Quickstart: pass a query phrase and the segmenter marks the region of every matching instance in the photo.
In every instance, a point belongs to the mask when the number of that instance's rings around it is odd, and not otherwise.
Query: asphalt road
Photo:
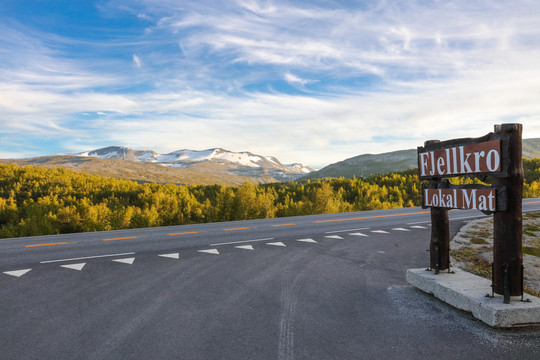
[[[454,309],[408,285],[405,281],[405,269],[429,266],[429,210],[410,208],[340,214],[104,232],[0,240],[0,359],[394,359],[537,359],[540,352],[540,329],[514,330],[493,330],[466,313]],[[451,211],[451,231],[455,233],[466,220],[484,215],[473,211]],[[523,211],[540,210],[540,199],[525,199]]]

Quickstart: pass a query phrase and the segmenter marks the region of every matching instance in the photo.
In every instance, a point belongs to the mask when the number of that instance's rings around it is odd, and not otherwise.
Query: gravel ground
[[[476,220],[472,220],[462,227],[458,233],[452,240],[450,245],[451,253],[451,261],[453,266],[487,278],[491,279],[491,269],[493,245],[493,217]],[[525,292],[540,297],[540,212],[530,213],[523,215],[523,236],[522,240],[523,250],[524,280]]]

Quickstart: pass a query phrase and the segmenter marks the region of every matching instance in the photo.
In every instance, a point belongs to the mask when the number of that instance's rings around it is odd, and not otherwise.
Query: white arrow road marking
[[[76,270],[81,271],[83,267],[84,267],[86,263],[78,263],[76,264],[60,265],[61,267]]]
[[[330,236],[325,236],[325,238],[336,239],[343,239],[341,236],[337,235],[328,235]]]
[[[135,259],[134,257],[132,258],[117,259],[111,260],[113,261],[132,265]]]
[[[417,225],[413,226],[409,226],[412,228],[419,229],[428,229],[428,227]]]
[[[317,241],[314,241],[316,240],[309,238],[305,238],[307,239],[299,239],[296,241],[300,242],[313,243],[317,243]]]
[[[410,231],[409,229],[403,228],[392,228],[392,230],[397,231]]]
[[[368,237],[368,235],[361,233],[350,233],[349,235],[355,236],[359,236]]]
[[[370,232],[374,233],[389,234],[389,232],[382,230],[375,230]]]
[[[252,245],[243,245],[239,246],[235,246],[235,248],[242,249],[250,250],[254,250],[254,249]]]
[[[197,251],[203,253],[214,254],[219,255],[220,254],[218,250],[216,249],[207,249],[205,250],[199,250]]]
[[[11,276],[20,277],[25,274],[32,270],[33,269],[22,269],[24,270],[8,271],[7,271],[3,273]]]
[[[266,243],[266,245],[277,246],[287,247],[286,246],[283,242],[273,242],[271,243]]]
[[[172,253],[168,254],[161,254],[157,256],[163,257],[175,259],[179,259],[179,253]]]

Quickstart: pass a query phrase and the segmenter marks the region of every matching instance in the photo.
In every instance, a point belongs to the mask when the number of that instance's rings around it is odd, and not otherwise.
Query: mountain
[[[71,170],[109,177],[127,179],[140,182],[151,182],[196,185],[238,185],[246,181],[257,183],[264,183],[294,180],[314,170],[301,164],[284,165],[277,158],[257,155],[249,152],[233,152],[218,148],[200,151],[188,150],[179,150],[164,155],[151,150],[139,150],[118,146],[113,146],[81,153],[39,157],[27,159],[5,160],[0,160],[0,163],[13,163],[32,166],[65,168]]]
[[[410,150],[403,150],[379,154],[365,154],[350,158],[327,166],[319,170],[302,177],[302,179],[311,179],[331,177],[343,177],[347,178],[358,177],[366,177],[370,175],[389,173],[395,171],[408,170],[406,169],[417,167],[416,152],[415,148]]]
[[[375,175],[407,170],[411,168],[417,168],[417,149],[410,149],[378,154],[365,154],[350,158],[327,166],[317,171],[311,172],[299,180],[332,177],[339,177],[352,178],[353,176],[360,177],[365,177],[371,175]],[[522,143],[523,153],[523,157],[530,159],[535,158],[540,158],[540,138],[534,138],[532,139],[524,139]]]
[[[279,180],[293,180],[314,170],[301,164],[284,165],[277,158],[273,157],[257,155],[249,152],[233,152],[220,148],[216,148],[199,151],[184,149],[165,154],[161,154],[151,150],[136,150],[125,147],[114,146],[81,153],[75,155],[82,156],[94,157],[102,159],[113,159],[126,160],[150,164],[154,164],[174,168],[187,168],[198,163],[205,162],[230,165],[227,171],[242,176],[257,176],[261,174],[268,175]]]

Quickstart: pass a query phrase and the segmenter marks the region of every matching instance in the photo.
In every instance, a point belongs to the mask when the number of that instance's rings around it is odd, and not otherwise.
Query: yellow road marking
[[[343,219],[325,220],[315,221],[312,223],[322,223],[333,222],[350,221],[367,219],[380,218],[388,217],[405,216],[421,214],[427,214],[431,213],[428,211],[424,211],[426,212],[419,212],[404,214],[395,214],[383,215],[373,216],[354,218]]]
[[[50,246],[63,245],[72,244],[76,242],[61,242],[59,243],[55,243],[43,244],[27,245],[24,247],[29,248],[33,247]]]
[[[103,241],[111,241],[118,240],[135,239],[140,237],[138,236],[134,236],[130,237],[126,237],[114,238],[103,239]]]
[[[199,232],[194,231],[192,232],[185,232],[177,233],[173,233],[167,234],[170,236],[183,235],[192,234],[196,234]]]
[[[250,227],[244,227],[240,228],[237,228],[223,229],[223,231],[229,231],[244,230],[250,229]]]
[[[292,224],[293,223],[289,224],[283,224],[271,225],[274,227],[291,226],[295,226],[297,224]]]

